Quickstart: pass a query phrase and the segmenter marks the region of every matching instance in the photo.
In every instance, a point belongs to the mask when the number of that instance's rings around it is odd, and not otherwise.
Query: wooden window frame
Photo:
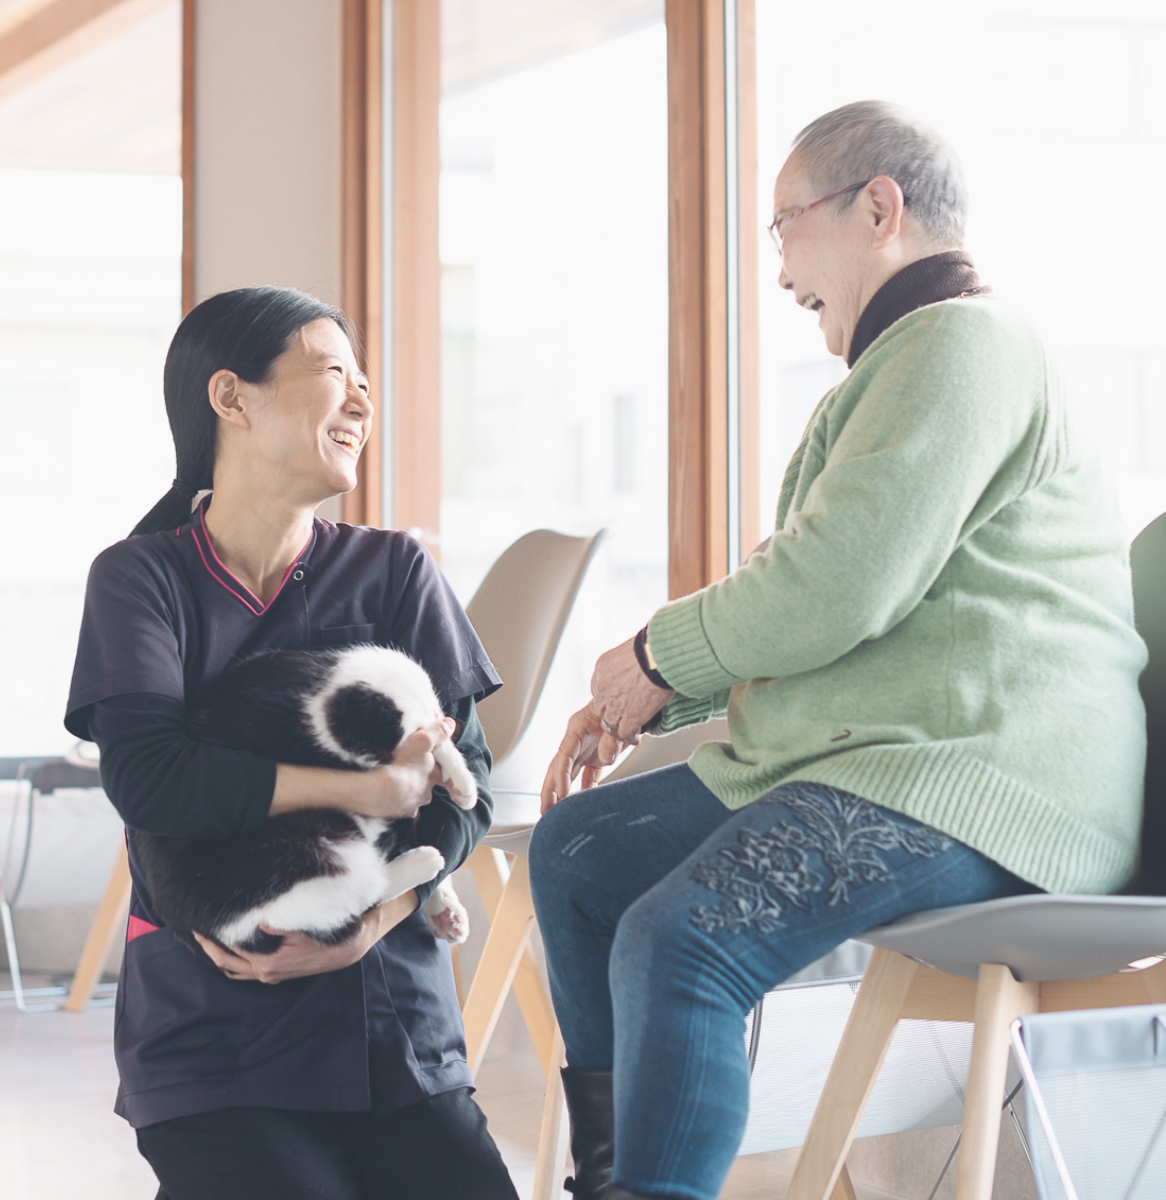
[[[343,0],[343,168],[342,285],[346,310],[364,334],[367,368],[374,397],[380,397],[373,433],[362,456],[359,487],[342,500],[343,520],[378,526],[386,520],[417,535],[439,558],[441,475],[439,186],[440,4],[435,0]],[[391,266],[384,261],[386,165],[392,182],[389,203]],[[392,120],[391,163],[385,163],[384,113],[388,107]],[[385,65],[391,66],[391,96],[385,97]],[[387,43],[392,62],[383,61]]]
[[[182,198],[181,307],[183,317],[195,306],[194,268],[195,264],[195,88],[196,0],[182,0],[181,103],[181,145],[180,149]]]
[[[385,397],[384,345],[383,214],[383,6],[380,0],[342,0],[342,157],[341,284],[344,309],[363,336],[365,367],[373,397]],[[341,497],[342,518],[351,524],[382,525],[384,406],[378,402],[369,440],[362,458],[356,490]]]
[[[684,596],[724,576],[759,539],[758,350],[755,69],[755,21],[753,0],[667,0],[669,185],[669,595]],[[726,16],[736,21],[736,188],[727,190]],[[737,317],[737,395],[730,396],[729,194],[736,193]],[[737,464],[730,464],[730,403],[737,404]],[[729,545],[730,505],[736,506],[739,545]]]

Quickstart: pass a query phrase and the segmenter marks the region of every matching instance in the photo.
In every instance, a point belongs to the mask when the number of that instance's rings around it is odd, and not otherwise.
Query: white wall
[[[267,283],[298,287],[334,304],[341,299],[341,0],[198,0],[195,47],[195,300],[238,286]]]

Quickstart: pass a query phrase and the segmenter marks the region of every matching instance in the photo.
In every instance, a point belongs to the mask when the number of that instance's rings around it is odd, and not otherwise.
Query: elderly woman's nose
[[[787,290],[793,290],[794,286],[793,279],[787,274],[783,260],[779,275],[778,282],[780,287]]]

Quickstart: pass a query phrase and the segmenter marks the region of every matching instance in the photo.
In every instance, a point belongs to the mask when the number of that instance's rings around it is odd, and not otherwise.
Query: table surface
[[[0,757],[0,780],[13,780],[19,777],[22,766],[26,770],[60,759],[60,755],[42,756]]]

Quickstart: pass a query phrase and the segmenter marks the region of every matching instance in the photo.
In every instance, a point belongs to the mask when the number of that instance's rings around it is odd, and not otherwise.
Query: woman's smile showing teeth
[[[809,292],[799,303],[802,307],[812,312],[818,312],[823,306],[823,301],[814,294]]]
[[[334,429],[328,431],[328,435],[331,440],[355,452],[359,452],[360,448],[360,440],[357,436],[346,430]]]

